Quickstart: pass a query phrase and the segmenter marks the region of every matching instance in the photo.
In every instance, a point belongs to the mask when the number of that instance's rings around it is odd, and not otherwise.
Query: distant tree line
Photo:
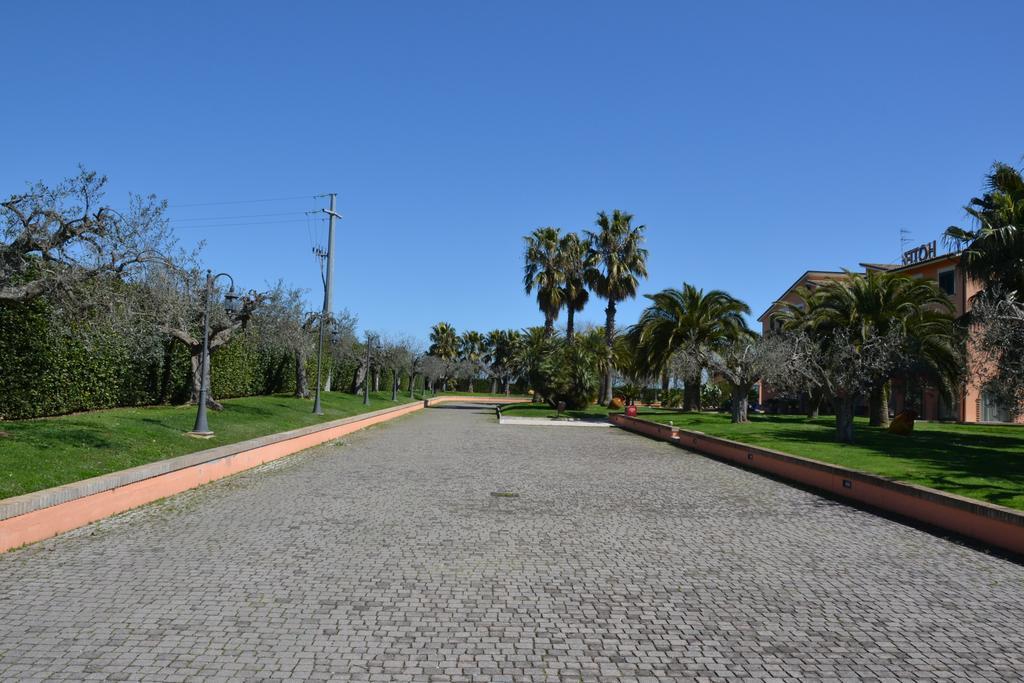
[[[704,291],[689,283],[644,296],[651,301],[636,324],[621,329],[616,326],[616,304],[636,295],[639,280],[647,275],[643,225],[633,226],[633,216],[625,211],[599,212],[595,231],[567,234],[554,227],[540,227],[525,238],[523,282],[526,294],[534,294],[545,324],[515,334],[519,340],[512,367],[539,399],[579,407],[593,400],[610,406],[640,395],[647,387],[658,386],[662,404],[695,411],[726,398],[734,422],[746,422],[750,398],[759,382],[769,383],[775,391],[806,396],[811,418],[825,405],[836,413],[836,440],[853,442],[855,407],[866,400],[870,425],[887,426],[891,380],[934,388],[949,401],[970,382],[996,395],[1013,416],[1024,412],[1024,222],[1024,181],[1019,170],[998,162],[987,177],[986,192],[965,207],[975,223],[971,229],[949,227],[945,236],[962,254],[961,262],[968,275],[984,285],[969,314],[956,320],[952,303],[935,283],[892,272],[847,273],[845,277],[798,291],[798,302],[783,305],[778,317],[781,328],[763,337],[747,326],[748,305],[724,291]],[[575,320],[592,294],[606,301],[603,344],[596,344],[593,329],[580,336]],[[554,327],[563,309],[568,314],[564,337]]]

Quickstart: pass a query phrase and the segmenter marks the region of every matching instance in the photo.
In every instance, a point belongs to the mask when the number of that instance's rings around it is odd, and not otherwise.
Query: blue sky
[[[26,180],[58,180],[81,163],[111,176],[111,202],[122,202],[129,191],[166,196],[183,245],[206,238],[205,260],[251,288],[281,279],[312,290],[319,286],[310,240],[326,230],[301,212],[327,204],[311,196],[335,190],[344,219],[339,226],[335,301],[358,315],[363,327],[424,337],[430,324],[447,319],[460,330],[542,324],[536,305],[521,291],[522,237],[536,227],[589,228],[598,209],[626,208],[648,227],[651,272],[642,293],[691,282],[704,288],[724,288],[749,302],[757,315],[805,269],[833,269],[898,258],[901,227],[923,243],[964,218],[962,205],[980,189],[985,170],[996,159],[1018,164],[1024,151],[1018,51],[1024,4],[1017,2],[699,3],[669,2],[119,3],[37,2],[7,6],[0,56],[4,103],[0,111],[0,194],[18,191]],[[621,322],[634,322],[644,304],[642,299],[620,306]],[[604,305],[592,302],[581,319],[600,323]]]

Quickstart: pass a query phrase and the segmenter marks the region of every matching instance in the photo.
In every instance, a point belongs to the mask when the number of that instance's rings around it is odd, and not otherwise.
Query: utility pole
[[[336,212],[336,193],[329,193],[330,202],[329,209],[321,209],[329,218],[326,273],[324,311],[324,315],[333,315],[333,280],[335,245],[335,218],[341,219],[341,215]],[[327,374],[324,386],[324,391],[330,391],[333,372]]]
[[[314,248],[314,254],[320,259],[322,280],[325,288],[324,297],[324,303],[319,322],[317,357],[316,384],[315,397],[313,411],[314,415],[323,415],[321,404],[321,371],[323,351],[324,333],[324,328],[328,313],[328,307],[327,300],[328,296],[327,281],[327,277],[323,273],[323,263],[326,255],[322,250]],[[329,373],[328,382],[330,377]]]

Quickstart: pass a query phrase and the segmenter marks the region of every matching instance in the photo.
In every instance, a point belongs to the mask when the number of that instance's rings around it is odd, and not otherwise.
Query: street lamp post
[[[214,434],[209,428],[207,418],[207,400],[209,392],[209,316],[210,300],[215,282],[219,277],[227,277],[230,282],[229,290],[225,295],[224,305],[228,313],[237,313],[241,306],[240,297],[235,293],[233,277],[226,273],[219,273],[213,276],[211,271],[207,269],[203,322],[203,342],[202,357],[200,367],[201,377],[197,413],[194,428],[189,434],[193,436],[208,438]]]
[[[373,341],[373,336],[368,334],[367,337],[366,359],[365,364],[366,370],[364,380],[363,403],[365,405],[369,405],[369,384],[371,380],[371,349]]]

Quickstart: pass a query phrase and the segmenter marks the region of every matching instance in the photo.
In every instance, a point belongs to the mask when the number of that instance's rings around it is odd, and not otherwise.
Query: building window
[[[981,397],[981,410],[980,421],[985,422],[1010,422],[1010,414],[1006,407],[994,396],[987,391],[983,391]]]
[[[955,270],[951,269],[949,270],[941,271],[938,275],[938,280],[939,288],[947,295],[952,296],[955,292]]]

